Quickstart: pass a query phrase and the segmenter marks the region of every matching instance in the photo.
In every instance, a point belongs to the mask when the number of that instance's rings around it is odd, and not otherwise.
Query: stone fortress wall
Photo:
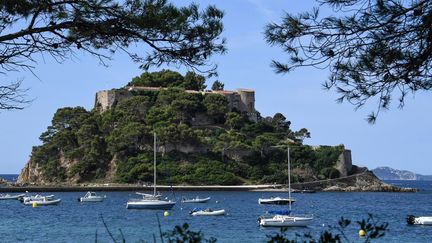
[[[193,93],[200,93],[204,95],[209,94],[217,94],[225,96],[229,102],[229,106],[230,110],[237,110],[246,113],[251,121],[257,121],[257,114],[255,108],[255,91],[248,89],[238,89],[234,91],[213,91],[209,90],[203,91],[187,90],[184,92]],[[102,112],[112,108],[119,102],[122,100],[132,97],[134,91],[158,91],[162,89],[167,89],[160,87],[143,87],[127,86],[121,89],[104,90],[96,92],[95,103],[95,108]]]

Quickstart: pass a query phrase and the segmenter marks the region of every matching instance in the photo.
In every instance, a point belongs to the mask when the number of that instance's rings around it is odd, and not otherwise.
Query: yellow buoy
[[[32,205],[33,208],[36,208],[37,207],[37,203],[35,202],[33,202]]]
[[[169,216],[169,212],[167,211],[165,211],[163,215],[166,217]]]
[[[359,235],[360,237],[364,237],[366,233],[365,230],[361,229],[359,231]]]

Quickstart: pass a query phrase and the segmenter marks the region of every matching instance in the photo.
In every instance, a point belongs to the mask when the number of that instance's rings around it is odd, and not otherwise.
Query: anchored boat
[[[86,193],[85,196],[79,198],[78,201],[83,202],[101,202],[106,198],[105,194],[104,196],[99,196],[94,192],[90,192],[90,191]]]
[[[213,210],[209,208],[208,209],[204,209],[202,210],[198,209],[194,209],[189,213],[193,216],[221,216],[225,215],[225,211],[224,209],[218,210]]]
[[[289,210],[268,212],[269,214],[259,217],[258,220],[259,225],[265,227],[304,227],[309,225],[313,220],[313,216],[305,215],[291,215],[291,203],[292,205],[291,197],[291,193],[290,170],[290,150],[287,146],[287,153],[288,175],[288,199]]]
[[[61,199],[55,199],[47,197],[39,197],[41,198],[31,199],[24,200],[24,205],[30,205],[35,206],[33,205],[39,206],[43,206],[56,205],[60,203],[61,201]]]
[[[407,224],[412,225],[432,225],[432,216],[423,216],[417,217],[413,215],[408,215],[406,219],[407,220]]]
[[[18,200],[18,199],[23,197],[26,195],[24,194],[11,195],[9,194],[0,194],[0,200]]]
[[[203,198],[199,198],[198,196],[195,198],[190,199],[186,198],[183,198],[181,202],[184,203],[204,203],[208,202],[211,198],[209,197]]]
[[[295,202],[295,199],[290,197],[288,198],[276,197],[272,197],[270,198],[259,198],[258,201],[259,204],[271,204],[282,205],[286,205],[291,204]]]
[[[143,196],[143,198],[141,199],[131,199],[127,202],[126,207],[128,209],[156,209],[167,210],[172,209],[176,202],[175,201],[167,200],[163,200],[161,199],[161,195],[156,192],[156,133],[154,133],[154,184],[153,182],[154,187],[153,194],[137,193],[138,194]]]

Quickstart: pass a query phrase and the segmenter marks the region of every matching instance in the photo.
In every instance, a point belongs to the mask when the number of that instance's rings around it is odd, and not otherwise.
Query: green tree
[[[224,89],[224,84],[221,82],[217,80],[213,83],[212,88],[212,90],[217,91],[225,90]]]
[[[268,151],[271,146],[275,146],[279,140],[275,135],[274,133],[265,133],[261,135],[258,135],[252,143],[252,146],[260,151],[260,155],[262,159],[263,158],[265,157],[265,153]]]
[[[146,114],[148,110],[151,106],[152,105],[148,97],[144,96],[133,96],[133,97],[120,101],[117,105],[115,109],[115,111],[120,118],[122,122],[136,122],[143,121]]]
[[[225,40],[219,37],[223,29],[222,20],[224,13],[212,5],[201,11],[196,4],[178,8],[164,0],[113,1],[114,0],[94,1],[71,0],[67,1],[30,0],[0,1],[0,38],[1,52],[0,57],[1,71],[5,72],[22,68],[33,68],[35,54],[49,54],[57,61],[62,61],[71,57],[76,49],[97,57],[103,62],[110,58],[112,53],[123,51],[142,68],[146,70],[152,66],[159,66],[163,64],[185,65],[197,71],[198,67],[208,65],[208,58],[214,54],[225,53]],[[20,82],[13,82],[0,87],[0,108],[5,109],[22,108],[20,102],[24,102],[20,87]],[[209,69],[203,71],[214,75],[216,65],[209,65]],[[146,50],[138,53],[128,47],[137,45],[144,47],[137,50]]]
[[[203,103],[207,110],[207,114],[212,117],[215,121],[220,123],[224,122],[224,119],[225,115],[228,111],[228,102],[227,98],[222,95],[216,94],[206,94]]]
[[[112,155],[117,154],[121,156],[127,156],[134,155],[144,150],[146,144],[151,144],[152,139],[148,127],[147,127],[141,123],[132,122],[120,127],[114,129],[107,139],[108,149]]]
[[[340,94],[339,102],[347,101],[359,108],[372,98],[378,102],[377,110],[371,113],[368,118],[369,122],[374,123],[381,109],[389,109],[392,96],[397,93],[400,108],[404,105],[406,95],[418,91],[428,91],[432,89],[431,77],[432,72],[429,67],[432,63],[432,41],[430,28],[432,21],[432,2],[428,0],[409,1],[361,0],[321,0],[318,8],[314,8],[311,12],[296,14],[286,13],[281,22],[268,24],[265,31],[265,38],[269,44],[282,47],[289,57],[288,63],[273,61],[272,65],[278,73],[285,73],[297,68],[311,66],[320,68],[328,67],[330,71],[330,79],[323,84],[328,89],[335,88]],[[320,12],[326,12],[329,8],[335,12],[327,16],[321,16]]]
[[[221,157],[222,161],[225,161],[225,156],[227,151],[232,150],[244,148],[247,148],[247,146],[241,142],[244,140],[244,136],[240,133],[235,131],[228,131],[228,132],[220,134],[217,139],[214,145],[214,150],[221,153]]]
[[[305,128],[302,128],[298,131],[294,132],[294,134],[293,134],[296,139],[297,140],[301,143],[303,143],[304,139],[312,137],[311,136],[311,135],[309,131]]]
[[[279,113],[276,113],[271,120],[271,122],[276,129],[276,132],[280,133],[281,135],[286,136],[291,133],[290,127],[291,123],[291,122],[286,120],[286,118],[283,114]]]
[[[205,89],[206,88],[205,81],[205,77],[201,75],[199,75],[193,72],[187,72],[185,76],[184,75],[184,80],[181,86],[179,86],[187,90],[195,90],[200,91]]]
[[[245,122],[242,116],[239,114],[235,112],[227,112],[225,116],[225,125],[229,127],[231,129],[237,129],[237,130],[241,128]]]
[[[135,77],[128,83],[128,86],[137,86],[158,87],[176,87],[180,86],[183,82],[184,78],[183,77],[180,73],[174,71],[168,70],[163,69],[163,70],[156,72],[145,72],[140,75],[141,76]]]
[[[50,142],[57,133],[61,132],[66,133],[75,130],[79,129],[83,121],[90,117],[90,113],[86,111],[83,107],[79,107],[73,108],[68,107],[64,108],[58,109],[54,115],[50,126],[48,126],[47,131],[41,134],[40,140],[44,142]]]

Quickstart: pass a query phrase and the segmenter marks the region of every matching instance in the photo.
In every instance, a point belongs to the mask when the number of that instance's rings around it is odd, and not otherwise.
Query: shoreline
[[[297,192],[306,192],[310,191],[323,192],[417,192],[417,188],[402,188],[385,183],[377,178],[371,171],[365,171],[364,172],[339,178],[298,183],[291,183],[291,189]],[[3,183],[3,187],[0,183],[0,192],[45,192],[49,191],[53,192],[84,191],[152,191],[154,187],[150,184],[128,184],[106,183],[90,183],[76,184],[68,183],[46,184],[44,185],[32,184]],[[255,185],[203,185],[199,186],[193,185],[157,185],[157,190],[162,191],[168,191],[172,190],[181,191],[251,191],[274,192],[288,192],[287,184],[257,184]]]
[[[0,187],[0,193],[9,192],[72,192],[95,191],[153,191],[153,185],[126,185],[104,184],[91,184],[89,185],[65,185],[17,186],[10,186]],[[264,192],[288,192],[287,188],[283,185],[277,184],[279,185],[235,185],[231,186],[215,185],[191,186],[193,185],[176,185],[174,186],[160,185],[156,187],[158,191],[168,191],[172,190],[177,191],[241,191]],[[413,188],[402,188],[391,186],[383,189],[372,189],[364,188],[360,189],[332,187],[315,190],[317,192],[417,192],[417,189]],[[293,193],[302,193],[300,187],[291,189]]]

